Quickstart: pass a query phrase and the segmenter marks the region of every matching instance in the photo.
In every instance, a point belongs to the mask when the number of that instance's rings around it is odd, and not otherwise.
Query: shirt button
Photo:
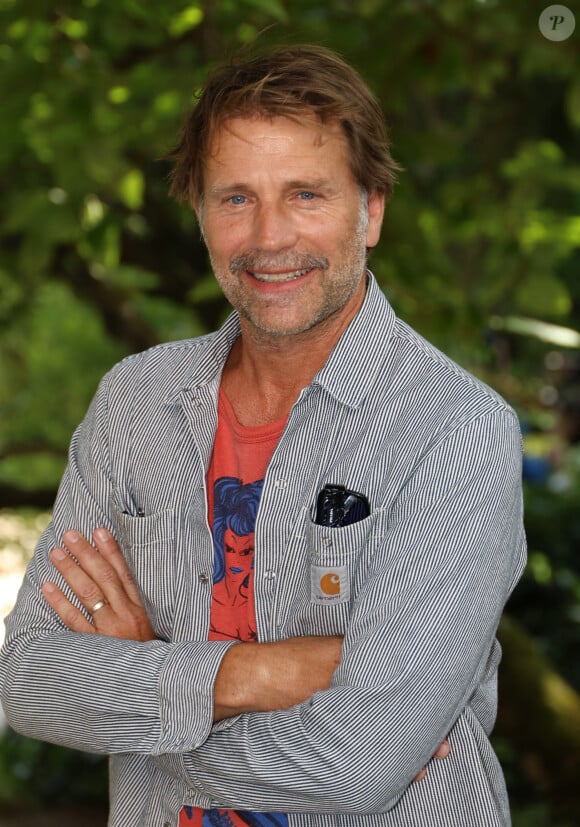
[[[267,570],[265,573],[265,579],[269,581],[271,581],[275,580],[276,576],[276,571],[272,570]]]
[[[207,574],[205,573],[200,573],[198,576],[198,581],[203,585],[207,585],[209,582],[209,578]]]
[[[274,484],[277,489],[284,489],[288,486],[288,481],[284,479],[276,479]]]

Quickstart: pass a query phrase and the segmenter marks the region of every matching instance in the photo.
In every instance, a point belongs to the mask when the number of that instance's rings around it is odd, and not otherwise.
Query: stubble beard
[[[330,269],[330,263],[327,258],[294,251],[282,251],[277,254],[265,253],[259,250],[249,251],[232,259],[227,272],[219,271],[210,253],[212,267],[226,297],[242,318],[248,321],[256,333],[268,337],[280,338],[286,336],[303,334],[323,324],[337,314],[347,305],[359,286],[366,268],[367,257],[366,240],[366,231],[368,223],[367,201],[362,198],[356,227],[340,248],[337,265],[334,269],[331,279],[323,288],[322,300],[314,314],[305,313],[303,317],[285,325],[282,318],[274,325],[268,323],[268,313],[260,313],[260,307],[256,307],[256,296],[250,289],[246,290],[242,282],[244,272],[285,271],[295,273],[316,268],[320,271],[324,281],[324,273]],[[293,294],[289,299],[289,304],[294,305],[297,297]],[[305,291],[305,301],[308,301],[308,282]],[[277,309],[282,304],[277,300]]]

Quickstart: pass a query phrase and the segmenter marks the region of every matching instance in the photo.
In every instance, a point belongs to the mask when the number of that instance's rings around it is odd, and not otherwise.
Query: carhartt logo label
[[[320,587],[323,592],[328,595],[333,595],[340,594],[340,576],[334,573],[327,573],[320,579]]]
[[[333,603],[344,602],[348,600],[350,596],[350,590],[346,566],[328,567],[317,566],[313,565],[311,569],[311,592],[312,602],[325,603]]]

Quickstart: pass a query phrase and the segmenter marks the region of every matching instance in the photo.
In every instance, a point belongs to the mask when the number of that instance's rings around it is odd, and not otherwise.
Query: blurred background
[[[426,337],[502,393],[518,411],[525,436],[525,489],[530,558],[526,574],[510,603],[500,631],[503,648],[500,711],[494,741],[507,775],[516,827],[573,827],[580,822],[580,507],[580,4],[568,1],[579,27],[567,39],[553,40],[537,24],[547,2],[500,0],[189,0],[26,0],[0,0],[0,531],[0,611],[8,612],[33,545],[48,518],[72,431],[81,418],[101,376],[119,358],[164,340],[194,336],[218,326],[228,312],[213,279],[192,213],[167,198],[168,152],[209,66],[244,44],[306,41],[332,46],[358,67],[383,104],[392,133],[395,156],[404,167],[371,265],[398,313]],[[0,823],[5,826],[105,825],[106,767],[103,759],[23,739],[3,728],[0,737]]]

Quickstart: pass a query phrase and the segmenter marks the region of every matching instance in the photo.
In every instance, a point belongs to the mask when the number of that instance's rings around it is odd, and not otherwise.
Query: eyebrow
[[[304,189],[308,190],[327,189],[331,187],[331,182],[327,179],[300,179],[288,181],[287,184],[288,189]]]
[[[235,191],[243,191],[251,188],[246,184],[239,182],[237,183],[228,184],[221,187],[211,187],[207,192],[208,195],[212,195],[219,196]]]

